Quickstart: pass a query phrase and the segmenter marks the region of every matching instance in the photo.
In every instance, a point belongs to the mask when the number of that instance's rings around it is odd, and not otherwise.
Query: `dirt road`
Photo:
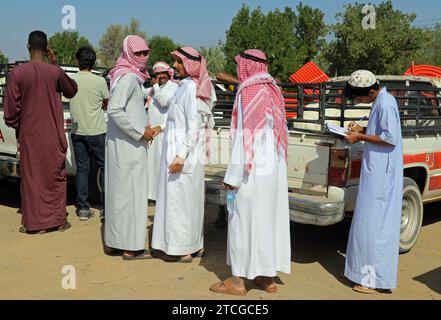
[[[68,213],[73,228],[64,233],[29,236],[18,233],[20,215],[16,213],[19,206],[19,186],[0,181],[0,295],[0,299],[206,299],[229,299],[211,293],[208,289],[211,284],[229,275],[229,268],[225,265],[226,247],[226,229],[217,230],[212,226],[217,208],[208,206],[206,210],[206,229],[205,233],[207,257],[195,260],[192,264],[168,264],[160,260],[148,261],[124,262],[120,257],[107,257],[102,253],[101,226],[98,217],[81,223],[77,220],[70,190]],[[278,294],[267,295],[249,283],[250,292],[245,299],[386,299],[441,299],[441,204],[427,207],[423,230],[416,246],[410,253],[400,257],[399,272],[399,288],[391,295],[366,296],[355,293],[340,276],[344,267],[344,255],[349,227],[348,223],[326,228],[321,228],[292,224],[292,275],[280,274]],[[62,289],[62,270],[66,265],[75,267],[76,290]]]

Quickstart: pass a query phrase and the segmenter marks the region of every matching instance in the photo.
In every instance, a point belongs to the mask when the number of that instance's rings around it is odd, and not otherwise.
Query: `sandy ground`
[[[73,228],[64,233],[28,236],[19,233],[20,215],[16,213],[19,206],[19,187],[0,180],[0,299],[172,299],[229,299],[229,297],[212,294],[208,289],[210,285],[228,276],[229,268],[225,265],[226,247],[226,229],[215,229],[212,225],[218,209],[208,205],[206,209],[206,229],[205,233],[207,257],[195,260],[192,264],[168,264],[160,260],[125,262],[119,257],[108,257],[102,253],[101,225],[97,217],[87,222],[79,222],[75,215],[75,209],[72,203],[72,187],[70,191],[68,212]],[[292,224],[292,275],[279,274],[279,293],[270,296],[248,282],[249,294],[244,299],[266,300],[275,299],[350,299],[418,299],[441,300],[441,204],[426,206],[426,215],[422,232],[416,247],[408,254],[400,256],[399,273],[399,288],[390,295],[365,296],[353,292],[346,281],[340,277],[344,267],[344,255],[349,227],[348,223],[326,228]],[[76,290],[62,289],[62,268],[67,265],[75,267]]]

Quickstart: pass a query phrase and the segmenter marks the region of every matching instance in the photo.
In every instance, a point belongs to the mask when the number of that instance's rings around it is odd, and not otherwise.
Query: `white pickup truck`
[[[287,103],[289,133],[288,150],[289,154],[288,171],[290,214],[292,222],[321,226],[333,225],[351,217],[355,206],[360,175],[363,144],[348,145],[343,139],[326,131],[324,123],[329,122],[346,127],[351,121],[369,117],[371,105],[353,105],[352,101],[347,101],[341,93],[347,78],[334,78],[326,84],[314,85],[282,85]],[[403,133],[404,163],[404,188],[400,251],[407,252],[415,245],[422,225],[424,204],[441,200],[441,94],[441,80],[421,77],[387,76],[378,76],[379,79],[397,99],[400,109]],[[235,92],[218,89],[222,87],[231,88],[235,85],[217,84],[217,103],[214,110],[216,126],[212,133],[212,163],[206,166],[206,202],[225,207],[225,194],[221,186],[230,154],[229,124]],[[3,100],[6,68],[0,66],[0,178],[19,178],[19,159],[14,130],[6,127],[3,120]],[[69,144],[66,162],[67,176],[74,176],[76,171],[70,136],[71,121],[68,102],[64,100],[65,129]],[[98,198],[96,183],[91,192],[92,197]],[[74,67],[63,67],[68,73],[79,71]]]
[[[293,222],[321,226],[333,225],[351,217],[355,207],[359,182],[363,149],[363,143],[349,145],[344,139],[327,132],[325,123],[329,122],[346,127],[350,122],[369,117],[371,105],[356,105],[342,97],[342,90],[348,78],[342,77],[321,85],[282,85],[286,100],[295,101],[295,107],[286,111],[295,116],[288,120],[289,130],[288,150],[289,154],[288,169],[290,216]],[[441,82],[436,79],[417,77],[389,76],[378,76],[379,80],[398,100],[402,122],[404,155],[404,184],[400,252],[408,252],[415,245],[422,225],[424,204],[441,200],[441,139],[440,92]],[[212,135],[214,158],[213,162],[206,170],[206,202],[221,206],[225,206],[225,195],[221,186],[229,156],[229,137],[228,116],[235,93],[227,93],[224,98],[218,97],[218,107],[225,116],[220,120]]]

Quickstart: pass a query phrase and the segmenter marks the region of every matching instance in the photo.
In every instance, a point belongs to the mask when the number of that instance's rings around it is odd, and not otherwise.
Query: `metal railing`
[[[354,101],[347,99],[343,94],[345,82],[329,82],[318,84],[296,84],[284,83],[279,85],[282,91],[285,100],[288,128],[306,132],[319,133],[326,133],[325,123],[332,120],[343,127],[349,121],[358,121],[361,117],[349,116],[356,111],[364,112],[368,116],[372,106],[360,106]],[[418,80],[412,81],[406,80],[382,81],[380,86],[385,86],[389,92],[396,98],[399,107],[403,136],[420,135],[436,135],[441,134],[441,88],[434,87],[432,83]],[[213,110],[216,127],[230,127],[231,116],[238,85],[230,83],[214,81],[217,100]],[[1,78],[7,78],[9,70],[17,64],[0,65],[0,108],[5,94],[5,86]],[[315,129],[305,128],[299,128],[299,124],[315,125]],[[102,72],[103,77],[107,75],[108,69],[95,68],[94,70]],[[75,68],[78,66],[61,66]],[[332,111],[333,115],[328,114]]]
[[[288,128],[297,130],[315,133],[326,133],[325,122],[332,121],[343,127],[350,121],[359,121],[360,117],[347,115],[356,111],[364,112],[368,116],[372,106],[360,106],[354,101],[347,99],[343,94],[345,83],[335,83],[330,82],[319,84],[279,84],[285,99]],[[403,80],[404,81],[382,81],[381,86],[386,88],[396,99],[399,107],[403,136],[441,134],[441,89],[427,82]],[[214,109],[217,126],[228,126],[231,120],[231,116],[236,90],[230,90],[226,92],[221,90],[216,90],[218,101]],[[317,125],[318,130],[300,128],[295,124],[310,124]],[[333,111],[338,115],[328,115],[329,110]],[[231,84],[222,83],[226,88]]]

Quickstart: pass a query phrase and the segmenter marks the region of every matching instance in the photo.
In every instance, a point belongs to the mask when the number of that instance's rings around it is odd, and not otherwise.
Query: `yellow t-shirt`
[[[74,98],[70,100],[70,109],[72,121],[72,132],[75,134],[85,136],[94,136],[106,133],[107,126],[105,119],[104,111],[102,108],[103,104],[103,100],[109,98],[109,91],[105,79],[90,72],[81,71],[71,76],[76,82],[78,86],[78,93]]]

